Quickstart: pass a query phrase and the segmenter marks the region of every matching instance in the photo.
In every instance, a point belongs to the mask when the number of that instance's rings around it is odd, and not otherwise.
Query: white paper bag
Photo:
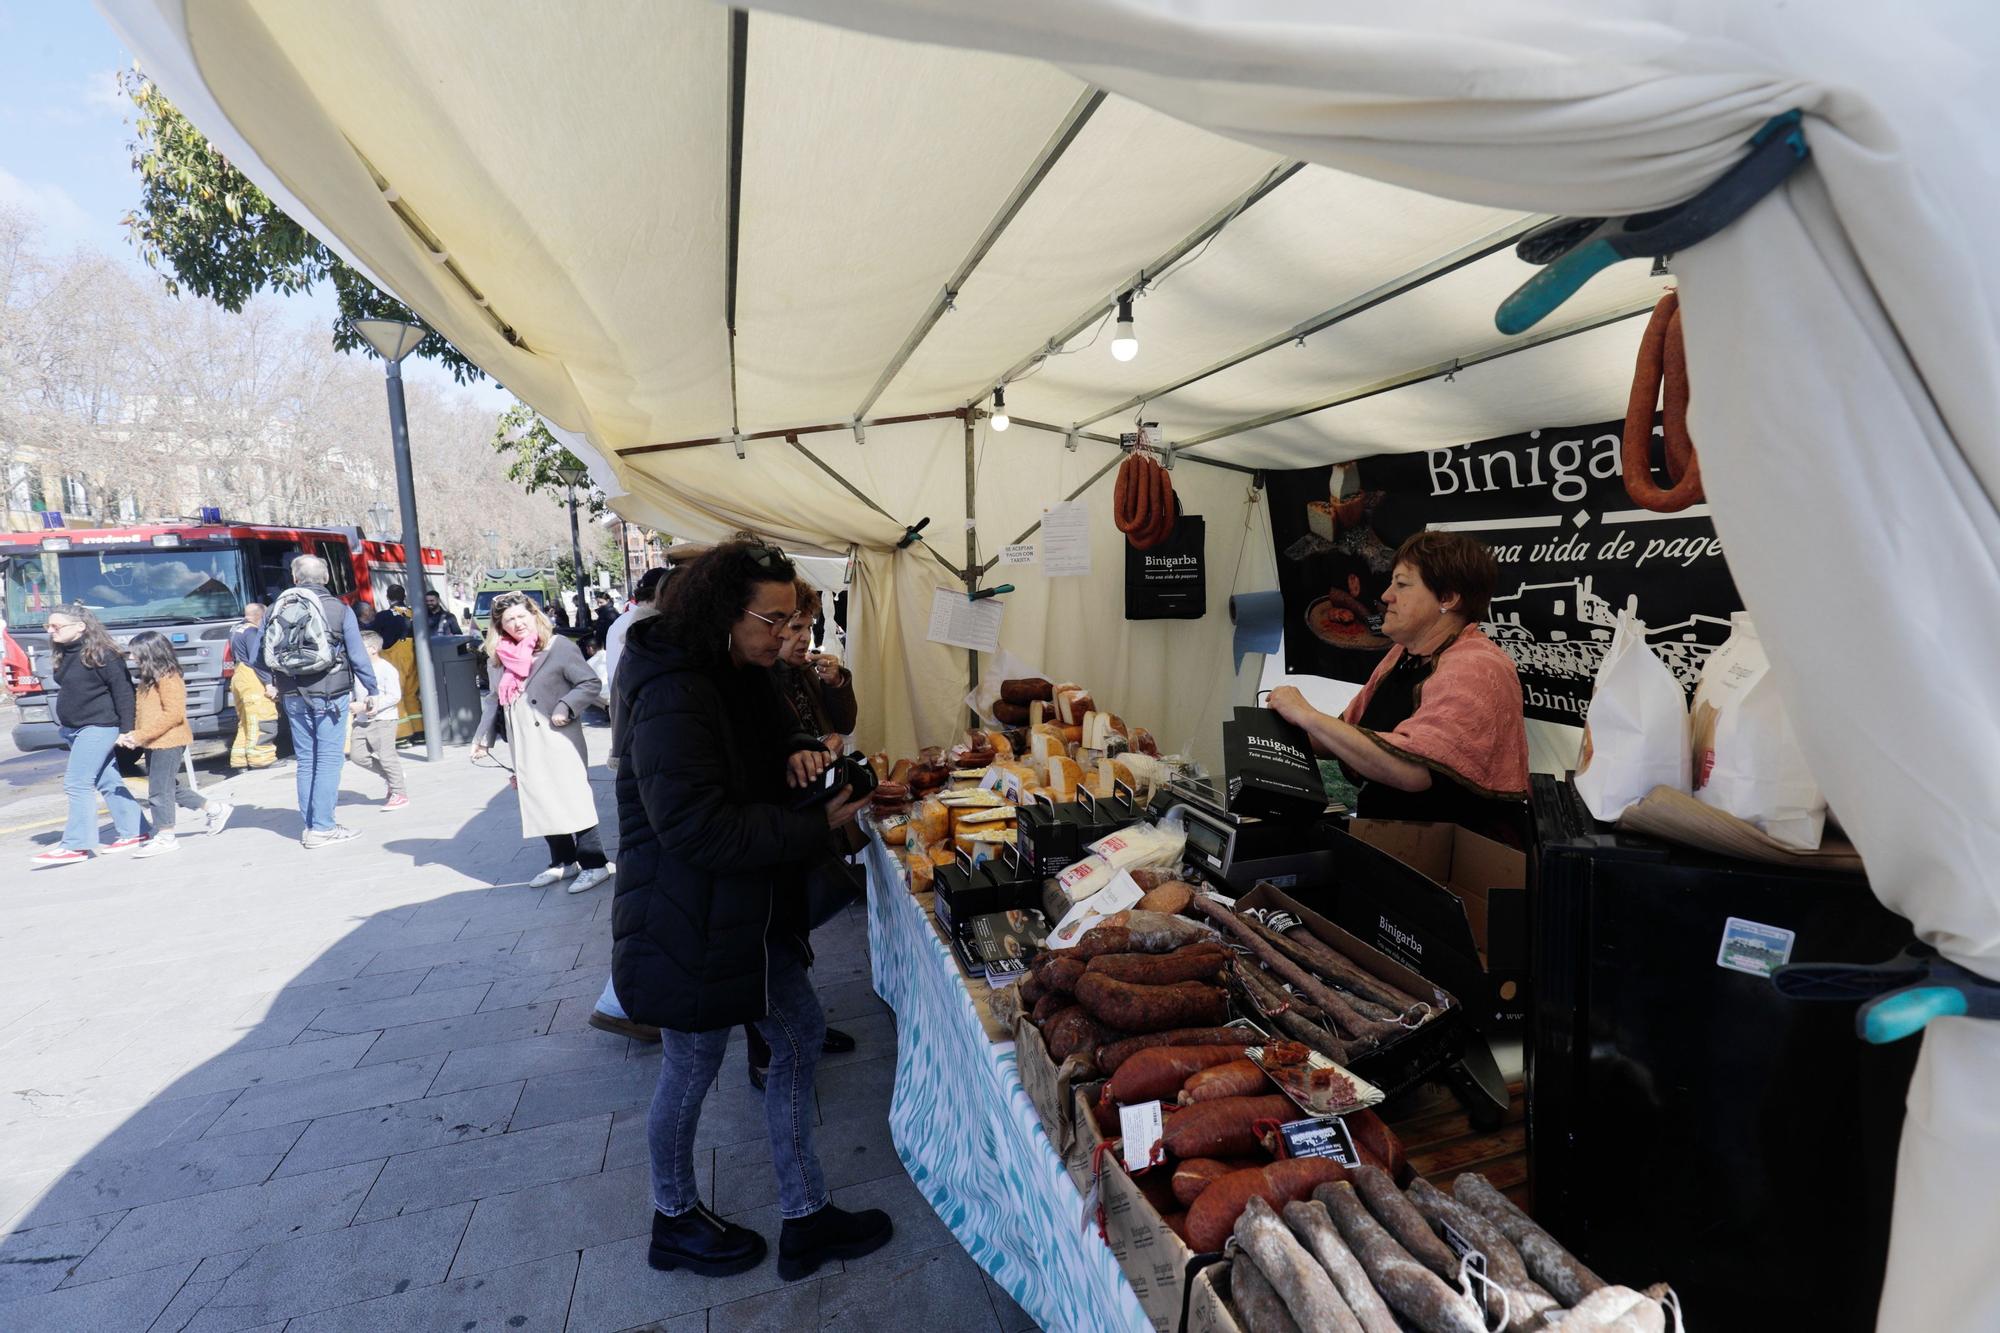
[[[1690,722],[1694,793],[1701,801],[1753,823],[1774,839],[1803,850],[1817,850],[1827,814],[1823,793],[1808,769],[1757,634],[1746,613],[1731,617],[1732,635],[1707,661],[1694,697]]]
[[[1576,790],[1596,820],[1612,822],[1656,787],[1664,785],[1684,792],[1690,790],[1691,768],[1686,696],[1678,680],[1647,644],[1645,626],[1629,609],[1620,613],[1612,643],[1598,670],[1574,778]]]

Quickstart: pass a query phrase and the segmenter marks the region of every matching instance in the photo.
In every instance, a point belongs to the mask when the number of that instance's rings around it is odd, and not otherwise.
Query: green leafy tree
[[[508,459],[507,476],[531,493],[551,495],[558,504],[567,505],[568,494],[558,472],[559,467],[584,465],[554,437],[531,406],[518,402],[499,417],[493,437],[494,448]],[[606,512],[602,498],[586,485],[579,497],[579,512],[594,518]]]
[[[135,69],[120,74],[120,86],[136,109],[130,160],[141,181],[140,205],[123,219],[131,243],[173,292],[191,291],[237,314],[258,291],[299,294],[325,282],[333,287],[340,315],[332,330],[333,344],[342,351],[374,352],[347,324],[354,318],[387,318],[424,326],[413,311],[380,290],[274,204],[272,200],[219,153],[153,83]],[[484,378],[481,370],[436,332],[429,332],[414,354],[441,362],[461,384]]]

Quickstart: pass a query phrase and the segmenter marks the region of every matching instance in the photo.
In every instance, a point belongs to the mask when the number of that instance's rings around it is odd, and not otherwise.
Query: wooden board
[[[1425,1083],[1398,1098],[1384,1119],[1401,1139],[1413,1169],[1447,1192],[1458,1174],[1476,1170],[1532,1216],[1532,1195],[1527,1172],[1524,1087],[1519,1081],[1509,1084],[1509,1108],[1499,1127],[1484,1131],[1475,1129],[1455,1096],[1443,1084]]]

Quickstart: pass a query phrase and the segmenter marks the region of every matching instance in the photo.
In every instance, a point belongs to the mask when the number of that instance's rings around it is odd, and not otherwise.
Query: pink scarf
[[[1418,706],[1412,715],[1388,733],[1367,732],[1384,750],[1450,776],[1481,796],[1520,799],[1528,788],[1528,761],[1521,686],[1514,661],[1476,627],[1466,630],[1439,654],[1434,672],[1420,687]],[[1342,714],[1343,721],[1358,725],[1379,684],[1405,652],[1397,645],[1387,653],[1364,687]]]
[[[533,663],[536,647],[534,639],[515,640],[502,635],[495,651],[504,673],[496,686],[496,696],[502,707],[510,705],[521,695]]]

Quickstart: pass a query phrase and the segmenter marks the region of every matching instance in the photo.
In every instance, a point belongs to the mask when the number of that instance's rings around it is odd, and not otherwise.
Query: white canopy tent
[[[1199,458],[1239,468],[1303,465],[1621,415],[1638,323],[1662,286],[1640,262],[1603,274],[1530,337],[1501,340],[1489,315],[1527,272],[1506,249],[1537,209],[1619,215],[1684,199],[1722,172],[1770,115],[1803,107],[1814,165],[1724,234],[1678,259],[1694,394],[1691,423],[1732,567],[1793,704],[1810,760],[1889,901],[1956,962],[2000,976],[1999,712],[1984,676],[2000,654],[1999,374],[1996,280],[1971,243],[2000,189],[1990,155],[1993,18],[1945,0],[1899,15],[1893,39],[1854,3],[1800,16],[1782,6],[1419,2],[1364,20],[1292,0],[1196,5],[1135,0],[781,0],[779,7],[873,31],[873,36],[685,1],[580,6],[367,0],[99,0],[171,98],[283,205],[552,421],[586,439],[621,513],[699,538],[750,526],[800,550],[853,554],[864,740],[900,751],[950,731],[967,674],[962,654],[925,642],[930,600],[1118,457],[1071,425],[1111,437],[1138,413]],[[1272,585],[1268,536],[1245,474],[1184,459],[1173,475],[1188,511],[1209,517],[1210,617],[1194,624],[1125,624],[1107,493],[1093,490],[1094,578],[1015,577],[1004,639],[1013,653],[1200,748],[1229,700],[1227,593]],[[2000,1229],[1999,1039],[1987,1024],[1947,1019],[1932,1025],[1911,1101],[1885,1328],[1981,1327],[2000,1303],[1984,1239]],[[1113,299],[1136,287],[1140,357],[1115,363],[1100,336]],[[1017,428],[1001,437],[975,411],[1003,381]],[[895,550],[906,526],[925,516],[929,549]],[[1903,610],[1857,635],[1857,606]]]

